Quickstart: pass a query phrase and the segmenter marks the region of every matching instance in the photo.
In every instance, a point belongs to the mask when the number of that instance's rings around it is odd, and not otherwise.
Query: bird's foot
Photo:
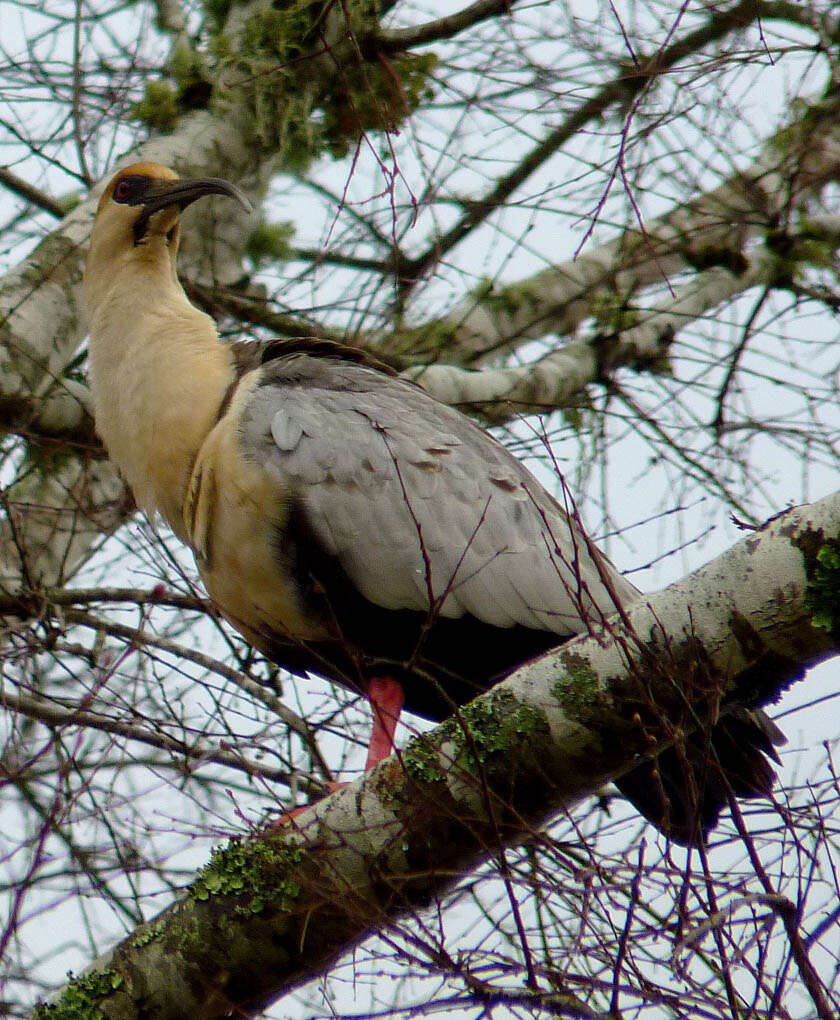
[[[404,701],[404,693],[400,683],[389,677],[376,677],[369,682],[367,694],[373,712],[373,724],[365,767],[366,773],[390,755],[394,748],[394,734]],[[311,803],[285,812],[274,822],[270,824],[269,828],[277,828],[294,823],[294,819],[309,808]],[[327,790],[325,797],[348,785],[346,782],[329,781],[324,784]]]
[[[316,803],[335,792],[349,785],[347,782],[329,781],[325,783],[326,791],[323,796],[308,804],[297,807],[284,812],[279,818],[268,825],[268,829],[279,828],[293,823],[294,819],[301,814],[308,810]]]

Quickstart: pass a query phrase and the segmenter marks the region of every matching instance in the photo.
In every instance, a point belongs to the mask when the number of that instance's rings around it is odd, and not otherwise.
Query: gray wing
[[[586,629],[585,618],[597,623],[639,593],[589,543],[550,495],[504,447],[460,413],[436,401],[412,384],[354,363],[297,354],[265,365],[243,420],[243,442],[249,455],[258,459],[307,516],[311,530],[367,600],[385,608],[427,611],[432,603],[443,617],[470,615],[500,628],[516,624],[566,635]]]

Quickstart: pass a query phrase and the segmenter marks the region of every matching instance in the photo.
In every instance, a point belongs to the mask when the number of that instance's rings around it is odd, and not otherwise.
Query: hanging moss
[[[266,148],[290,157],[296,168],[304,168],[318,152],[318,140],[310,122],[314,99],[314,79],[307,80],[307,54],[313,50],[317,41],[313,29],[318,23],[322,5],[314,0],[294,0],[287,4],[258,6],[251,12],[238,31],[236,47],[222,38],[214,40],[214,50],[220,61],[221,76],[230,91],[229,96],[241,104],[256,140]]]
[[[203,7],[207,20],[207,27],[212,36],[217,36],[222,33],[231,10],[234,6],[235,0],[204,0]]]
[[[179,117],[188,111],[206,107],[211,100],[212,90],[209,71],[204,57],[200,52],[185,44],[176,47],[171,59],[168,78],[147,81],[144,88],[144,97],[132,107],[131,116],[145,124],[151,130],[166,134],[173,130]]]
[[[433,91],[429,84],[429,76],[439,61],[434,53],[405,54],[388,62],[375,61],[349,67],[337,75],[323,105],[325,116],[323,128],[327,148],[334,157],[341,158],[365,131],[396,131],[421,102],[432,97]]]
[[[172,56],[170,65],[171,75],[174,80],[177,92],[176,101],[181,112],[193,109],[203,108],[208,105],[212,91],[210,73],[203,55],[198,51],[187,45],[182,44],[177,46]]]
[[[227,92],[216,97],[221,102],[234,100],[242,105],[256,140],[267,149],[280,154],[284,168],[298,173],[326,151],[341,157],[364,131],[393,131],[430,94],[429,76],[438,59],[432,53],[406,54],[385,62],[374,53],[361,59],[355,40],[367,40],[378,27],[379,11],[371,0],[351,0],[338,11],[325,12],[322,0],[290,0],[255,7],[237,28],[235,46],[220,34],[211,42]],[[327,18],[347,17],[346,33],[323,55],[320,34]]]
[[[134,105],[129,116],[140,121],[152,130],[164,134],[171,133],[175,126],[179,115],[176,90],[170,82],[165,80],[146,81],[143,99]]]
[[[247,16],[231,15],[235,0],[210,0],[205,6],[209,38],[206,54],[186,44],[176,48],[166,77],[146,83],[142,99],[134,106],[131,115],[158,133],[171,133],[179,117],[190,110],[234,103],[244,114],[256,145],[279,155],[281,168],[299,174],[327,150],[334,156],[344,155],[365,131],[395,131],[432,91],[429,80],[438,58],[432,53],[398,55],[386,60],[373,52],[362,57],[358,49],[378,31],[380,12],[374,0],[349,0],[338,9],[326,8],[322,0],[276,0],[248,7]],[[345,31],[329,30],[336,39],[324,54],[322,34],[329,19],[345,18]],[[210,73],[207,58],[216,63]]]

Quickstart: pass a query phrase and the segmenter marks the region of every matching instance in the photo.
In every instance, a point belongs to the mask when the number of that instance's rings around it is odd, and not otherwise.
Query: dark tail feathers
[[[697,733],[686,738],[683,761],[674,748],[668,748],[655,758],[636,767],[616,781],[619,790],[651,823],[672,840],[683,845],[696,845],[716,824],[722,809],[728,805],[729,793],[746,798],[770,795],[776,776],[769,759],[780,762],[775,747],[787,742],[784,734],[763,711],[733,708],[715,724],[711,734]]]

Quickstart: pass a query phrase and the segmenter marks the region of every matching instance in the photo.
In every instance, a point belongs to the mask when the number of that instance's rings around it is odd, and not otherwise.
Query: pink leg
[[[372,710],[373,722],[365,769],[368,771],[391,754],[394,746],[394,734],[404,701],[404,694],[401,684],[391,677],[372,678],[368,686],[367,695]],[[295,817],[308,809],[308,805],[285,812],[276,822],[272,823],[273,827],[279,827],[290,823]],[[327,784],[330,792],[343,788],[347,783],[331,782]]]
[[[391,754],[394,746],[394,735],[404,702],[404,693],[400,683],[390,677],[376,677],[369,682],[367,696],[371,706],[373,717],[373,723],[365,769],[368,771]]]

